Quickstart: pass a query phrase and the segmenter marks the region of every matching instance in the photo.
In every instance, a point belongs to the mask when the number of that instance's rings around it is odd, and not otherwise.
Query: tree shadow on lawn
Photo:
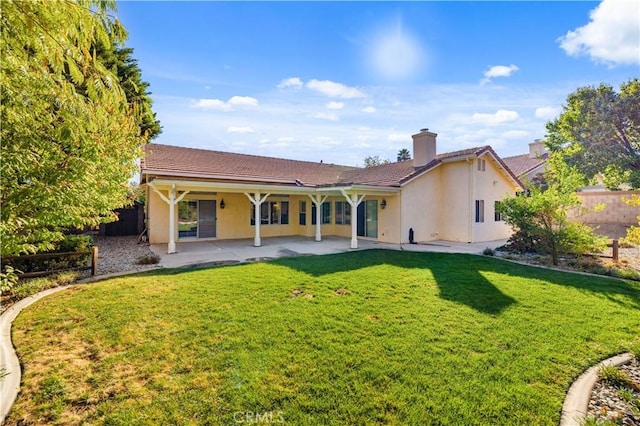
[[[314,276],[318,276],[355,270],[381,264],[388,264],[402,268],[430,270],[440,290],[440,297],[446,300],[466,305],[482,313],[497,315],[518,301],[502,292],[483,276],[482,271],[544,281],[550,284],[573,287],[580,290],[602,294],[610,300],[625,307],[640,308],[640,286],[628,281],[575,274],[521,265],[489,257],[475,255],[461,254],[408,252],[378,249],[300,258],[286,258],[274,260],[271,263],[291,268]]]

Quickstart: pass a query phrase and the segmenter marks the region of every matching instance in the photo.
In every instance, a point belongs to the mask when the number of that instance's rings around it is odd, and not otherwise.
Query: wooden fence
[[[22,273],[17,274],[21,278],[29,278],[49,275],[61,272],[90,270],[92,276],[97,275],[98,251],[98,247],[94,246],[91,251],[81,252],[49,253],[15,256],[11,256],[3,257],[3,263],[11,263],[11,260],[51,259],[60,258],[73,258],[90,255],[90,265],[69,268],[41,271]]]

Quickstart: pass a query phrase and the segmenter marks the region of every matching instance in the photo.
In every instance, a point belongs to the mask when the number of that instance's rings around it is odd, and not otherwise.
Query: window
[[[306,201],[300,201],[299,204],[299,225],[306,225]]]
[[[504,220],[502,218],[502,216],[499,210],[501,205],[501,202],[499,201],[495,201],[494,204],[494,219],[496,222]]]
[[[483,173],[486,169],[486,160],[484,159],[478,159],[477,162],[477,170],[479,171],[483,171]]]
[[[331,202],[323,202],[321,208],[321,223],[324,224],[331,224]]]
[[[478,223],[483,223],[484,221],[484,200],[475,200],[475,222]]]
[[[342,201],[335,201],[335,224],[346,225],[351,225],[351,206],[348,202]]]
[[[178,202],[178,238],[191,237],[197,237],[198,223],[198,205],[196,200],[188,200]]]
[[[260,222],[262,225],[277,224],[288,224],[289,211],[288,207],[289,203],[288,201],[266,201],[261,204],[260,209]],[[250,222],[252,226],[255,225],[255,207],[252,203],[251,216]]]
[[[312,203],[311,214],[311,221],[312,225],[316,225],[316,209],[317,211],[316,204],[314,203]]]

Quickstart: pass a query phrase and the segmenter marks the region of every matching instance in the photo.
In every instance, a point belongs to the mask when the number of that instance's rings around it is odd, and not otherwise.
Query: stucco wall
[[[414,232],[414,240],[418,242],[440,239],[443,231],[440,227],[441,222],[440,217],[442,198],[441,194],[443,190],[441,178],[442,166],[431,171],[408,183],[402,188],[401,199],[401,232],[400,239],[393,242],[398,242],[405,243],[409,242],[409,230],[412,228]]]
[[[507,238],[511,235],[512,231],[510,227],[503,221],[495,221],[495,202],[503,199],[507,196],[514,196],[516,189],[513,183],[505,179],[504,175],[500,170],[496,162],[488,156],[483,156],[486,160],[486,167],[484,172],[480,171],[474,168],[475,179],[474,180],[474,201],[471,219],[473,223],[473,242],[490,241]],[[475,223],[475,199],[480,200],[484,200],[484,223]]]

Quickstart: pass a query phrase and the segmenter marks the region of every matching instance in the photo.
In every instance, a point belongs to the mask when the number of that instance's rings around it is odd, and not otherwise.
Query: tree
[[[115,8],[115,1],[84,0],[57,2],[29,2],[5,0],[2,4],[0,46],[3,53],[0,63],[0,109],[2,152],[0,184],[1,220],[0,225],[1,255],[11,255],[51,249],[66,228],[90,226],[114,220],[113,210],[126,203],[129,179],[136,170],[136,160],[141,154],[142,139],[133,111],[116,76],[107,70],[96,54],[95,46],[122,42],[126,34],[123,27],[107,13]]]
[[[588,179],[600,172],[610,175],[606,182],[610,186],[619,186],[619,179],[626,179],[635,188],[640,188],[640,81],[635,77],[621,85],[618,92],[605,83],[597,87],[581,87],[567,97],[567,103],[559,117],[547,124],[547,135],[546,144],[550,151],[562,153],[569,164],[577,167]]]
[[[367,168],[379,166],[385,164],[389,164],[391,163],[389,159],[382,159],[378,156],[366,156],[364,160],[364,167]]]
[[[158,136],[162,132],[159,120],[157,120],[156,115],[152,110],[152,106],[153,102],[150,96],[149,85],[147,82],[142,80],[141,71],[133,54],[133,48],[119,47],[117,43],[113,43],[107,47],[101,44],[96,46],[97,56],[99,60],[103,63],[106,69],[117,75],[131,109],[135,114],[137,123],[140,130],[140,135],[149,141]]]
[[[549,167],[545,173],[546,189],[538,184],[532,183],[526,196],[507,197],[500,203],[499,212],[504,215],[506,223],[513,227],[514,233],[507,244],[515,251],[549,254],[554,265],[558,264],[559,255],[563,253],[581,254],[592,251],[601,251],[604,247],[604,239],[596,234],[592,229],[583,224],[569,220],[568,210],[582,210],[580,201],[575,191],[584,184],[584,177],[573,167],[566,164],[558,154],[549,157]]]
[[[411,159],[411,156],[410,152],[407,148],[403,148],[399,150],[397,156],[397,162],[409,160]]]

